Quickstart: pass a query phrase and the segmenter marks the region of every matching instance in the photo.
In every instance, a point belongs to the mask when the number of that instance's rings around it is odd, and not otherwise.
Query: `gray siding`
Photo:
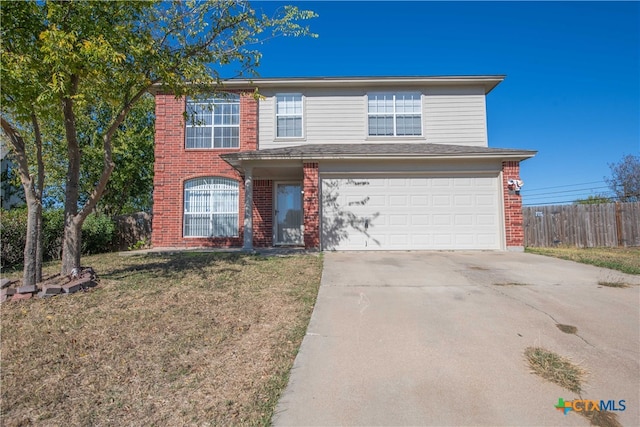
[[[487,146],[486,109],[484,90],[480,89],[464,89],[450,90],[437,89],[427,90],[423,98],[424,106],[424,125],[428,141],[432,143],[480,146]]]
[[[419,137],[368,137],[367,116],[366,93],[370,91],[363,89],[340,90],[334,89],[296,89],[288,88],[281,91],[262,91],[263,98],[259,104],[259,148],[263,149],[308,144],[337,143],[392,142],[426,142],[448,144],[487,146],[485,96],[482,88],[414,88],[373,88],[370,92],[393,91],[420,91],[423,95],[423,135]],[[303,122],[303,138],[289,139],[275,139],[275,93],[302,93],[304,105]]]

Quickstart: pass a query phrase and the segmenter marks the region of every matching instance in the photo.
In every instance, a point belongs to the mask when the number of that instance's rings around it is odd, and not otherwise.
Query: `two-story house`
[[[442,77],[287,78],[225,81],[225,96],[184,98],[156,92],[156,149],[152,243],[154,247],[264,247],[291,245],[328,250],[521,250],[524,244],[520,194],[508,182],[519,179],[519,162],[536,155],[534,151],[488,147],[485,96],[501,82],[505,76],[456,76]]]

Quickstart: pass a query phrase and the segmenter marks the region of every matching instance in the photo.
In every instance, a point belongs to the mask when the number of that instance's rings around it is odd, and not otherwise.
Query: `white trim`
[[[320,172],[320,179],[325,178],[334,178],[358,176],[363,176],[369,178],[383,178],[389,176],[426,177],[453,176],[468,176],[491,177],[495,178],[499,172],[497,171],[467,171],[463,170],[459,171],[455,170],[437,171],[402,171],[397,171],[363,172],[360,171],[348,172]]]
[[[227,98],[214,96],[198,99],[199,98],[186,97],[185,110],[187,113],[185,123],[184,146],[185,150],[224,150],[240,148],[240,124],[241,120],[240,101],[240,96],[237,94],[227,94]],[[239,120],[237,124],[215,124],[216,105],[223,106],[232,106],[237,105],[238,109],[237,119]],[[204,147],[191,147],[187,146],[188,140],[188,129],[206,128],[211,130],[211,135],[208,146]],[[218,147],[215,146],[215,129],[237,129],[237,145],[226,147],[222,146]],[[192,108],[196,106],[200,106],[208,111],[211,115],[211,124],[201,124],[193,123],[188,115],[190,106]],[[193,118],[196,119],[197,113],[196,111]]]
[[[396,138],[419,138],[424,137],[423,108],[423,93],[419,91],[372,91],[366,93],[366,111],[367,113],[365,126],[367,138],[392,138],[396,141]],[[399,116],[415,117],[419,116],[420,130],[420,134],[398,134],[397,125]],[[393,134],[378,134],[372,135],[369,120],[373,117],[391,117]],[[419,113],[399,113],[397,110],[398,95],[409,96],[413,96],[418,95],[419,107]],[[392,112],[379,113],[381,112],[372,113],[369,108],[369,101],[371,96],[391,96]]]
[[[287,246],[291,244],[287,243],[277,242],[277,205],[277,193],[278,185],[285,185],[290,184],[299,185],[301,192],[304,192],[304,184],[302,180],[289,180],[277,181],[273,181],[272,218],[272,246]],[[301,241],[296,244],[299,245],[304,245],[304,197],[301,195],[301,206],[300,206],[302,214],[301,221]]]
[[[304,140],[305,136],[305,121],[304,117],[305,109],[305,97],[302,93],[296,92],[289,93],[277,93],[273,95],[274,103],[274,141],[283,140],[289,141],[294,140]],[[278,136],[278,118],[285,118],[289,117],[294,118],[300,117],[301,123],[301,135],[297,136]],[[282,114],[278,114],[278,96],[300,96],[300,102],[301,114],[290,114],[286,113]]]
[[[253,169],[251,167],[245,168],[244,187],[245,191],[244,198],[245,198],[244,213],[243,245],[243,251],[253,251]]]
[[[213,175],[213,176],[198,177],[186,180],[182,184],[182,190],[183,194],[182,201],[182,237],[187,239],[192,238],[219,238],[238,237],[239,233],[239,205],[240,183],[232,178],[222,177]],[[210,222],[215,215],[232,215],[236,217],[235,226],[235,234],[227,235],[211,235],[212,230],[210,223],[208,228],[209,234],[205,235],[186,235],[187,222],[186,220],[187,216],[194,216],[196,215],[208,215]],[[213,185],[206,180],[218,180],[216,184],[228,185],[235,184],[235,188],[230,188],[238,193],[235,196],[237,203],[233,212],[217,212],[214,210],[215,202],[213,195],[217,190],[208,188],[202,189],[187,189],[187,184],[196,181],[203,181],[208,186]],[[187,192],[209,192],[209,197],[207,210],[187,211]],[[231,191],[229,189],[224,191]]]
[[[507,250],[506,233],[506,222],[505,203],[503,187],[503,175],[502,164],[500,169],[498,177],[498,185],[499,201],[500,205],[499,208],[502,227],[501,228],[501,242],[502,250]]]
[[[228,79],[220,82],[221,88],[232,89],[277,88],[344,87],[395,87],[420,86],[436,87],[441,86],[483,86],[486,95],[505,79],[506,75],[477,75],[475,76],[420,76],[406,77],[398,76],[376,77],[369,76],[359,77],[320,77],[298,78],[267,78],[245,79]],[[150,91],[155,94],[161,93],[163,87],[161,83],[156,83]]]

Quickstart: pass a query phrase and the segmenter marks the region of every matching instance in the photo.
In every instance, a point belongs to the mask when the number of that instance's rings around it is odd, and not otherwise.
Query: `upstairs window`
[[[368,93],[368,136],[422,136],[421,93],[407,93],[401,92],[399,93]]]
[[[302,130],[303,128],[303,103],[301,94],[276,94],[276,138],[302,138],[303,134]]]
[[[186,148],[202,148],[206,149],[217,148],[239,148],[240,103],[238,94],[230,94],[224,97],[216,98],[187,98],[187,105],[186,144]]]
[[[184,191],[184,237],[231,237],[238,236],[239,206],[239,182],[226,178],[208,177],[190,180],[185,182]]]

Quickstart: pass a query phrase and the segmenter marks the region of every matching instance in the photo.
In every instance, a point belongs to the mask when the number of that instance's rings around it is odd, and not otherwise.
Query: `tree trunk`
[[[42,209],[41,198],[42,190],[35,187],[34,180],[29,171],[28,160],[26,152],[26,146],[23,137],[13,126],[10,122],[3,117],[0,117],[0,124],[5,134],[13,146],[19,168],[18,169],[20,177],[24,190],[28,213],[27,220],[27,232],[24,252],[23,269],[23,285],[27,286],[37,284],[42,278]],[[43,167],[39,164],[38,168],[41,173],[38,182],[42,182],[44,174]],[[39,130],[35,129],[37,137],[37,143],[39,143],[40,139],[38,134]],[[41,159],[41,151],[39,151],[39,162]]]
[[[37,185],[35,193],[38,204],[37,209],[37,223],[36,227],[37,233],[36,258],[36,282],[38,283],[42,282],[43,245],[43,231],[42,204],[45,176],[45,171],[42,148],[42,137],[38,119],[34,111],[31,116],[36,148],[37,175]]]
[[[42,245],[43,234],[42,229],[42,198],[40,197],[37,204],[36,209],[36,218],[38,222],[36,226],[36,283],[42,282],[42,258],[43,254]]]
[[[40,222],[39,218],[41,215],[41,206],[39,201],[32,197],[27,197],[27,207],[28,211],[27,222],[27,232],[24,253],[23,286],[34,285],[41,279],[41,271],[38,273],[38,264],[37,260],[38,250],[38,239],[39,233],[38,226]]]
[[[65,190],[64,223],[61,275],[69,275],[73,269],[80,266],[81,231],[80,230],[83,220],[78,220],[79,183],[80,167],[80,148],[77,134],[75,114],[73,108],[73,95],[75,95],[78,85],[78,77],[74,75],[71,78],[71,89],[70,94],[62,98],[64,121],[68,160]]]
[[[62,265],[61,274],[66,275],[71,274],[72,270],[80,267],[81,249],[81,229],[82,223],[79,223],[72,217],[69,222],[65,217],[65,223],[62,253]]]

